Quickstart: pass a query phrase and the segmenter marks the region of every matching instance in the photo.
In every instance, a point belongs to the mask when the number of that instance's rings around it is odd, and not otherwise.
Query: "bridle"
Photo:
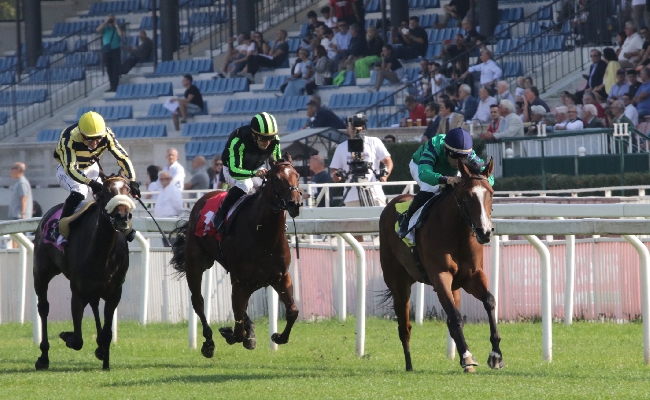
[[[270,184],[268,178],[263,178],[263,182],[260,189],[269,184],[272,189],[274,202],[264,198],[269,205],[272,210],[277,213],[283,211],[288,211],[288,203],[285,199],[281,197],[281,191],[286,190],[290,192],[298,192],[301,197],[302,193],[299,188],[299,187],[291,185],[278,190],[275,183],[281,180],[274,175],[270,180]],[[281,163],[274,166],[283,166],[290,167],[293,171],[297,173],[297,172],[291,163]],[[297,207],[302,207],[302,202],[301,201],[297,202]]]
[[[116,228],[117,219],[113,216],[106,210],[104,205],[101,205],[101,215],[108,219],[110,223],[114,230],[120,232],[124,233],[125,230]],[[115,176],[113,177],[109,177],[104,180],[104,183],[114,180],[122,180],[130,195],[130,189],[129,182],[124,178],[120,176]],[[102,190],[101,195],[102,197],[108,193]]]
[[[476,238],[476,227],[469,216],[466,207],[467,207],[466,202],[467,194],[463,190],[462,201],[459,200],[454,192],[454,198],[464,221],[470,228],[472,232],[472,236]],[[477,175],[472,176],[468,176],[467,178],[464,178],[464,182],[462,186],[463,187],[469,182],[473,180],[487,181],[487,178]]]

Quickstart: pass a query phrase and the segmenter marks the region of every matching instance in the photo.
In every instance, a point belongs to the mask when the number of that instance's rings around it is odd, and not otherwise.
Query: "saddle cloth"
[[[401,240],[409,247],[415,247],[415,235],[416,229],[420,228],[424,223],[426,217],[433,207],[447,194],[452,191],[445,188],[433,194],[433,196],[421,207],[413,214],[408,224],[408,234]],[[406,213],[412,201],[411,200],[404,202],[396,203],[395,206],[398,216],[395,226],[395,231],[399,232],[399,225],[401,220],[406,217]]]
[[[194,235],[202,237],[207,235],[214,236],[220,243],[222,239],[222,234],[218,233],[213,224],[213,219],[215,214],[221,205],[227,194],[227,192],[222,192],[209,199],[201,210]],[[245,200],[252,195],[244,195],[238,200],[228,212],[225,223],[226,225],[226,233],[232,221],[235,219],[235,214]]]
[[[91,209],[97,203],[93,200],[81,202],[72,216],[60,220],[60,216],[62,212],[62,208],[58,209],[43,226],[42,235],[44,243],[52,244],[55,247],[60,251],[64,252],[64,247],[70,232],[70,224],[76,220],[82,215]]]

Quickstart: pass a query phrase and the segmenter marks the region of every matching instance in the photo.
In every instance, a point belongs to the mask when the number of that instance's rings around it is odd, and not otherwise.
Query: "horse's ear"
[[[471,175],[470,171],[469,170],[462,160],[459,160],[458,164],[458,168],[460,172],[462,177],[467,177]]]
[[[481,173],[483,175],[486,177],[490,177],[493,173],[494,169],[494,160],[492,156],[490,159],[490,160]]]
[[[292,159],[291,155],[287,152],[285,151],[284,155],[284,159],[288,162],[292,164]]]

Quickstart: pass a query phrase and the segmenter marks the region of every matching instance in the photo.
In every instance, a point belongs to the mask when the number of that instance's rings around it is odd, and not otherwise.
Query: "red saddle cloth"
[[[202,237],[208,235],[213,236],[220,242],[222,239],[222,235],[216,231],[216,227],[213,226],[213,218],[227,194],[227,192],[222,192],[209,199],[201,210],[195,233],[196,236]]]

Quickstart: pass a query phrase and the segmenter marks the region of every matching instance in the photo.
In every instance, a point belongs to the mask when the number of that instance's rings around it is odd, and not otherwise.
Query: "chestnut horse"
[[[109,177],[104,180],[102,192],[96,196],[96,204],[76,220],[69,236],[65,252],[59,251],[53,244],[44,242],[43,227],[50,218],[62,205],[55,206],[44,215],[35,234],[33,271],[34,279],[34,286],[38,300],[37,308],[42,322],[42,339],[40,344],[41,354],[35,364],[36,370],[49,369],[47,319],[49,311],[47,296],[49,281],[61,272],[69,279],[72,293],[71,304],[74,332],[63,332],[59,335],[68,347],[78,351],[83,345],[81,326],[83,314],[86,305],[90,304],[94,315],[97,332],[95,357],[103,361],[103,369],[109,370],[109,351],[112,338],[112,322],[115,310],[121,300],[122,288],[129,265],[128,247],[124,232],[130,231],[132,219],[131,211],[135,206],[129,196],[130,190],[128,181],[120,176]],[[98,308],[100,299],[105,300],[103,329],[100,321]]]
[[[411,286],[417,281],[432,285],[447,316],[448,329],[456,344],[460,357],[460,363],[466,372],[474,372],[473,366],[478,365],[470,352],[463,334],[463,320],[459,310],[461,288],[481,301],[488,313],[492,350],[488,359],[488,365],[496,370],[503,367],[502,353],[499,347],[500,339],[497,328],[494,297],[488,290],[487,278],[483,271],[483,250],[481,244],[489,243],[492,231],[491,215],[493,190],[487,179],[492,173],[494,165],[492,159],[483,170],[470,164],[459,163],[461,181],[453,189],[447,188],[438,196],[443,196],[425,218],[423,225],[415,234],[416,250],[421,261],[421,267],[417,266],[411,251],[395,232],[397,216],[395,204],[409,200],[412,196],[402,195],[395,198],[387,205],[380,217],[380,259],[385,282],[388,288],[388,299],[392,295],[394,308],[398,321],[398,330],[404,353],[407,371],[412,371],[410,344],[411,325],[409,317]]]
[[[204,311],[204,301],[201,291],[202,274],[217,261],[231,274],[232,290],[232,307],[235,320],[235,328],[221,328],[220,332],[228,344],[243,343],[244,347],[251,350],[256,347],[254,325],[246,313],[250,296],[257,290],[270,285],[278,294],[286,309],[287,324],[282,334],[274,333],[271,339],[278,344],[284,344],[288,342],[291,329],[298,316],[298,310],[294,302],[292,280],[289,271],[291,256],[285,232],[286,212],[293,218],[299,215],[302,197],[298,187],[299,175],[291,163],[291,158],[286,155],[287,160],[281,159],[271,164],[271,168],[267,173],[261,186],[253,196],[242,203],[237,216],[220,244],[213,235],[200,237],[194,235],[201,210],[208,200],[220,192],[212,192],[205,195],[195,203],[188,221],[171,232],[176,238],[172,248],[174,254],[170,264],[180,273],[185,274],[191,295],[192,305],[202,324],[204,341],[200,352],[207,358],[213,357],[215,348],[211,329],[208,325]]]

